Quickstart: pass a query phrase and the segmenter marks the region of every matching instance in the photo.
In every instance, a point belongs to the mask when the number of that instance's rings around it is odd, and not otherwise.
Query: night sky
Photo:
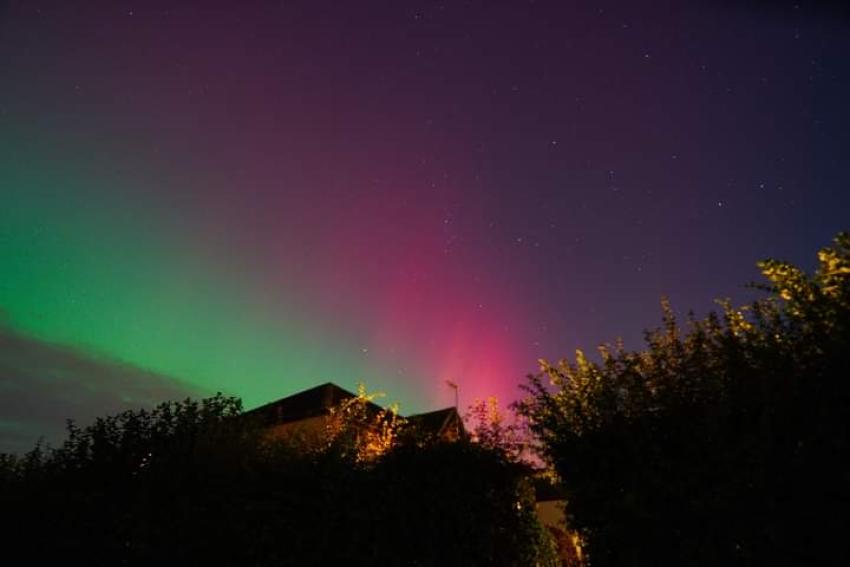
[[[346,2],[161,2],[0,0],[0,450],[23,450],[42,434],[55,443],[67,417],[82,419],[165,400],[224,391],[253,406],[328,380],[353,390],[359,380],[411,413],[454,403],[445,379],[460,383],[461,405],[491,394],[510,402],[539,357],[556,358],[620,337],[639,348],[643,329],[658,324],[662,294],[680,311],[707,312],[717,296],[745,302],[754,293],[743,286],[759,277],[754,262],[770,255],[812,267],[816,251],[850,223],[850,15],[827,2],[652,1]]]

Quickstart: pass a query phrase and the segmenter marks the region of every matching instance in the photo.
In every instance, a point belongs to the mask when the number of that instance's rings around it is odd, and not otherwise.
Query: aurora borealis
[[[0,447],[23,448],[40,435],[54,436],[66,417],[87,418],[127,406],[219,391],[242,397],[248,408],[327,380],[352,389],[359,380],[411,413],[453,403],[445,379],[460,383],[462,404],[492,394],[508,402],[539,357],[554,358],[622,336],[633,345],[658,318],[658,298],[666,293],[677,309],[709,310],[715,297],[747,298],[756,260],[772,255],[809,265],[815,250],[847,226],[850,134],[850,20],[845,9],[826,3],[656,2],[642,7],[625,2],[134,2],[92,0],[80,3],[0,1],[0,272]]]

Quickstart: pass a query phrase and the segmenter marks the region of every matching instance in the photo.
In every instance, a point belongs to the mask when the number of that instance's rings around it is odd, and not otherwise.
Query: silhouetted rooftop
[[[325,383],[266,404],[246,412],[247,416],[257,417],[263,425],[278,425],[329,414],[330,409],[349,399],[356,397],[355,394],[332,383]],[[456,424],[461,438],[466,435],[462,420],[454,407],[407,416],[407,420],[418,429],[420,433],[433,435],[439,437],[449,428]],[[369,401],[367,408],[377,413],[383,408]]]
[[[420,432],[436,436],[440,436],[445,430],[454,424],[458,424],[458,431],[460,436],[465,438],[466,432],[463,423],[454,406],[442,409],[433,411],[409,416],[406,418],[410,424],[417,428]]]
[[[246,412],[246,415],[257,416],[265,425],[282,424],[327,414],[331,408],[350,398],[356,397],[357,395],[332,383],[326,383],[280,399]],[[376,412],[382,409],[371,402],[367,405]]]

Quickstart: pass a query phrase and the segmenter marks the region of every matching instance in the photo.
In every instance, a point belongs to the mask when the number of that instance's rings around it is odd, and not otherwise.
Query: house
[[[271,437],[297,437],[309,442],[321,443],[325,439],[332,409],[338,407],[344,402],[356,397],[355,394],[332,383],[325,383],[264,405],[246,412],[246,415],[257,419],[260,425],[266,429]],[[463,422],[454,406],[429,412],[407,416],[405,421],[415,428],[416,434],[438,440],[451,441],[468,438]],[[365,404],[366,412],[377,417],[384,409],[370,401]]]

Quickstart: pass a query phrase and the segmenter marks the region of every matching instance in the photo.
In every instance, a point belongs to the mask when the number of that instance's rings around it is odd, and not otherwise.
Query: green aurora
[[[293,306],[281,309],[279,297],[273,307],[247,296],[246,278],[241,281],[198,257],[181,236],[179,219],[152,204],[128,199],[127,195],[144,195],[144,188],[117,168],[96,174],[54,159],[35,159],[10,150],[0,165],[2,205],[0,209],[0,307],[5,326],[40,341],[71,346],[93,356],[109,358],[175,378],[205,393],[219,391],[240,396],[249,407],[331,379],[349,387],[361,378],[371,387],[380,386],[380,370],[365,364],[359,346],[309,319],[303,311]],[[396,385],[390,393],[392,399],[411,398]]]

